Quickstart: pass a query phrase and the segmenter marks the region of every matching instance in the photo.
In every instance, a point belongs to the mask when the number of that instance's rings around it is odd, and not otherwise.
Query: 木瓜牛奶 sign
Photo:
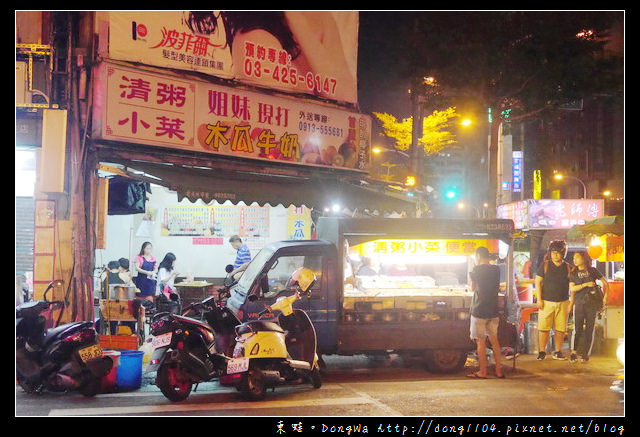
[[[371,134],[371,120],[369,116],[347,110],[289,98],[269,95],[192,79],[186,79],[103,62],[97,67],[94,91],[93,138],[126,142],[208,153],[319,166],[329,166],[364,171],[368,168]]]
[[[292,93],[304,93],[340,102],[357,103],[357,79],[358,11],[97,11],[95,20],[96,30],[100,37],[99,54],[103,59],[121,60],[165,68],[193,71],[208,75]]]

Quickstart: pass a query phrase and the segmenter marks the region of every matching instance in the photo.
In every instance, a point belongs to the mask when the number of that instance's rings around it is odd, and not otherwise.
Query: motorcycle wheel
[[[83,395],[87,397],[92,397],[96,395],[101,392],[102,379],[95,376],[89,373],[86,377],[85,383],[77,390]]]
[[[192,381],[184,374],[179,365],[175,363],[170,364],[163,364],[158,370],[156,380],[156,385],[158,386],[165,397],[174,402],[179,402],[185,400],[189,395],[192,389]]]
[[[312,385],[314,389],[319,389],[322,385],[322,379],[320,374],[320,370],[318,366],[317,366],[311,371],[310,376],[310,380]]]
[[[20,386],[24,391],[25,392],[30,394],[35,392],[37,388],[33,385],[27,382],[25,377],[17,370],[16,371],[16,375],[18,383]]]
[[[241,378],[239,388],[242,395],[247,399],[251,401],[256,401],[264,399],[266,392],[263,375],[258,369],[252,369],[243,374]]]

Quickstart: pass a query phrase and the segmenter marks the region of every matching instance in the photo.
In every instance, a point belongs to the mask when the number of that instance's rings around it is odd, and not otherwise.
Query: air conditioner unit
[[[28,66],[27,62],[17,61],[16,64],[16,105],[21,104],[32,104],[32,94],[29,90],[28,83]]]

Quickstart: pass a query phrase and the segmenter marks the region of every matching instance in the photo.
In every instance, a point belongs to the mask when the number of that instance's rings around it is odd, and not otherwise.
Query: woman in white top
[[[176,258],[173,253],[169,252],[165,256],[161,263],[160,263],[157,275],[158,283],[157,281],[158,286],[157,295],[164,293],[167,298],[169,298],[169,292],[175,292],[175,288],[174,284],[175,278],[180,274],[174,269]]]

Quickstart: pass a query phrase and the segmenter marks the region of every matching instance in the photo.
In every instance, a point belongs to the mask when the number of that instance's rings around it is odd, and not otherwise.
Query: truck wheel
[[[319,389],[322,385],[322,379],[320,373],[320,369],[317,365],[311,372],[309,376],[310,381],[314,389]]]
[[[243,374],[242,375],[239,386],[241,394],[248,400],[253,401],[258,401],[264,399],[266,393],[266,389],[262,372],[257,369],[251,369]]]
[[[467,353],[465,350],[455,349],[436,349],[432,350],[426,350],[424,353],[424,358],[429,370],[435,373],[454,373],[462,370],[466,361]]]
[[[167,398],[174,402],[184,401],[190,394],[192,387],[191,380],[186,376],[177,363],[170,363],[168,364],[162,364],[160,368],[158,369],[156,379],[156,385]]]

